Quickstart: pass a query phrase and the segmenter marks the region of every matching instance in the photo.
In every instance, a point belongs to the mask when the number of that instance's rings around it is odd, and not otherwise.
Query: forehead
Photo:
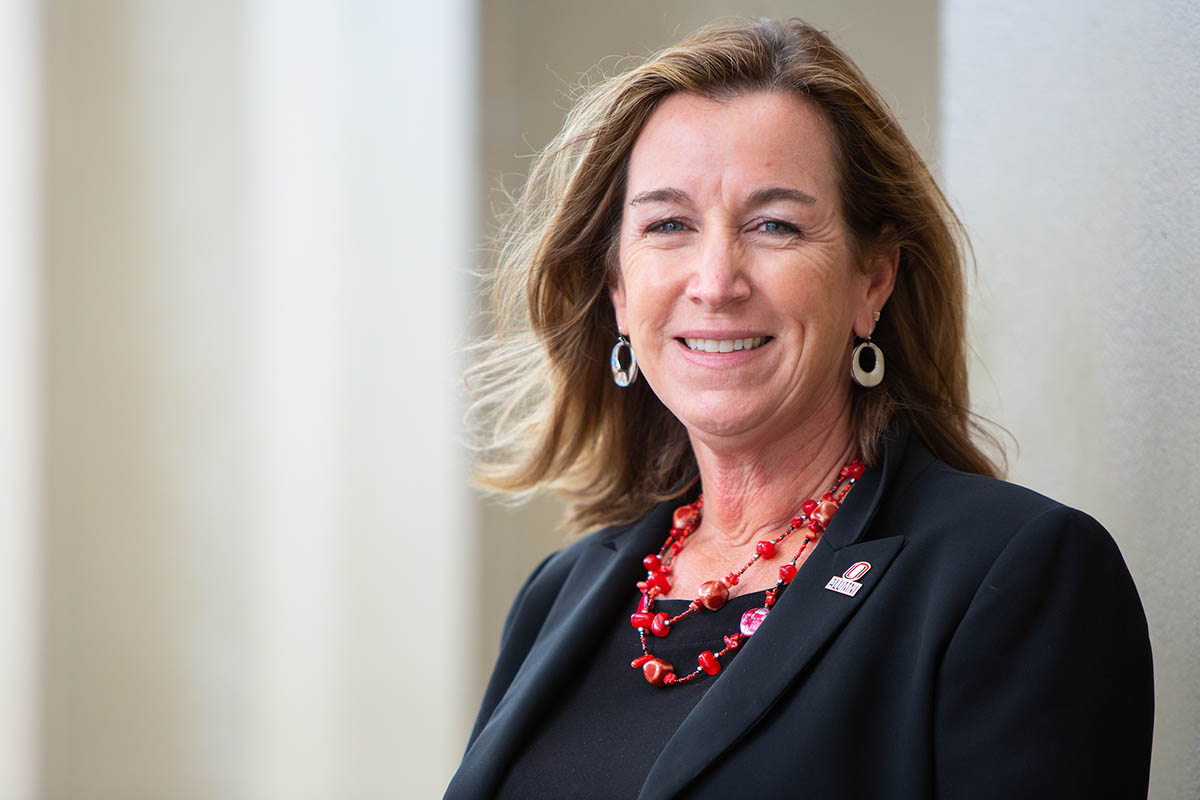
[[[718,189],[723,192],[740,187],[751,191],[764,185],[786,185],[803,190],[825,201],[831,201],[837,184],[830,129],[818,107],[811,100],[786,92],[754,92],[717,100],[684,93],[669,95],[651,115],[634,144],[629,165],[627,196],[649,189],[671,186],[688,192]]]

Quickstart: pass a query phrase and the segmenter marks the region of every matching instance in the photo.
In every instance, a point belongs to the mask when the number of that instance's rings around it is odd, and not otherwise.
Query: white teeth
[[[765,343],[767,337],[752,337],[752,338],[717,340],[710,339],[690,338],[683,339],[690,350],[712,353],[726,353],[738,350],[750,350],[758,347]]]

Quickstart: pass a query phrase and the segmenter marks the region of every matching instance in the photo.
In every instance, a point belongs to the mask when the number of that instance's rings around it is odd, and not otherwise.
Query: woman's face
[[[807,423],[827,424],[846,408],[850,389],[849,356],[853,331],[864,337],[872,328],[871,313],[883,306],[894,279],[895,257],[874,257],[866,270],[854,260],[842,216],[830,131],[813,104],[789,94],[757,92],[718,102],[685,93],[668,96],[651,116],[635,144],[630,157],[619,244],[619,274],[611,291],[619,329],[628,334],[643,374],[661,400],[695,436],[751,442],[797,430]]]

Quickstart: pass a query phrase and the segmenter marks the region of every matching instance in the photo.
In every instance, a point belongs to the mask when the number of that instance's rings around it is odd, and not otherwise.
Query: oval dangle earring
[[[629,386],[636,381],[639,372],[636,357],[629,341],[625,336],[619,334],[617,342],[612,349],[610,363],[614,382],[620,387],[624,388]],[[622,366],[622,350],[627,352],[628,366]]]
[[[853,381],[864,388],[871,388],[877,386],[883,379],[885,370],[883,353],[879,347],[871,341],[871,332],[866,339],[853,349],[851,359],[851,373]],[[879,318],[879,312],[874,312],[873,317],[876,322]]]

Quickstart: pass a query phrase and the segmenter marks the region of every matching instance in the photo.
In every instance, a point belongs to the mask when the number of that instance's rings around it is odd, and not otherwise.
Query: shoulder
[[[1004,585],[1038,596],[1073,591],[1092,599],[1108,593],[1141,614],[1136,590],[1115,540],[1102,525],[1086,513],[1031,490],[1005,481],[961,472],[931,457],[917,460],[913,468],[901,470],[892,483],[869,535],[873,538],[904,536],[900,571],[912,600],[937,605],[950,616],[959,616]]]
[[[1108,532],[1090,515],[1030,489],[1002,480],[958,471],[939,461],[930,458],[921,468],[899,478],[889,493],[886,510],[887,527],[900,530],[918,542],[948,546],[975,553],[975,561],[992,561],[1013,543],[1044,539],[1060,540],[1097,553],[1117,554],[1116,546]]]

